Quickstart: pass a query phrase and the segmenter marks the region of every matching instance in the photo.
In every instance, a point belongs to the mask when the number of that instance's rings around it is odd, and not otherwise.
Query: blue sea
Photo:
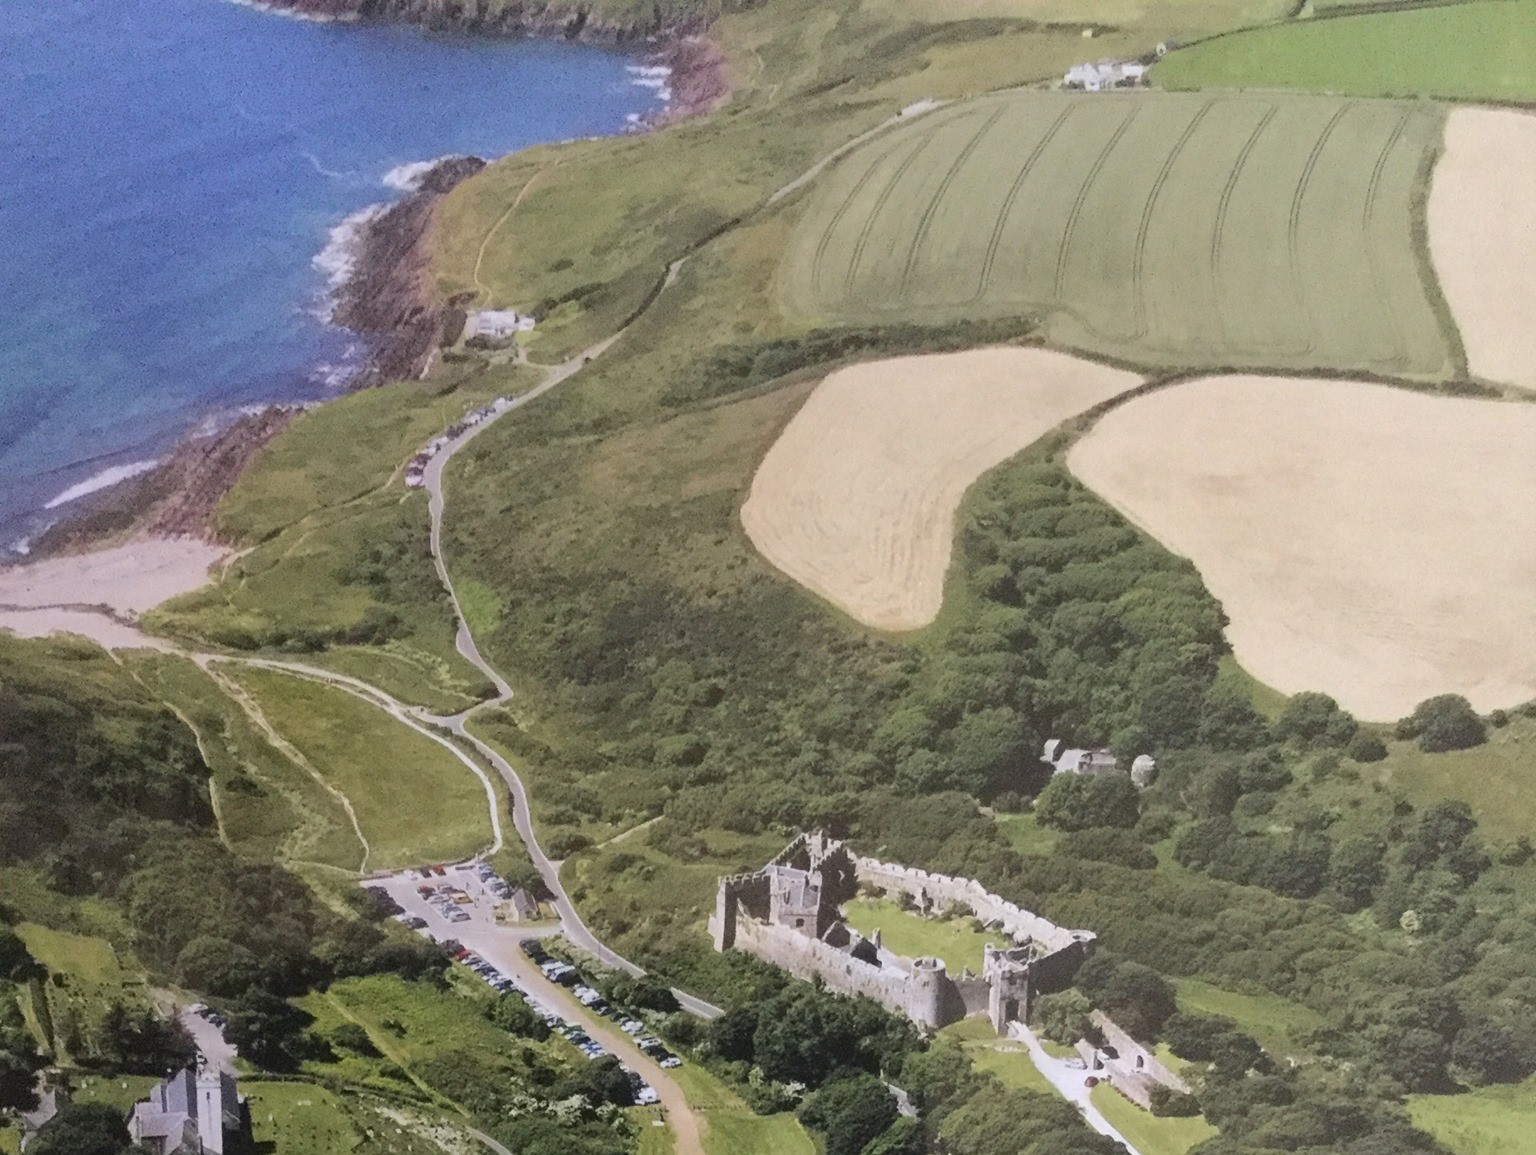
[[[405,28],[303,21],[222,0],[0,0],[0,551],[13,549],[86,492],[146,467],[191,429],[216,426],[246,406],[334,395],[363,352],[355,338],[324,323],[329,284],[346,269],[345,219],[368,206],[399,197],[425,162],[447,154],[501,155],[533,143],[619,132],[639,115],[657,111],[661,81],[621,55],[578,44],[443,37]]]

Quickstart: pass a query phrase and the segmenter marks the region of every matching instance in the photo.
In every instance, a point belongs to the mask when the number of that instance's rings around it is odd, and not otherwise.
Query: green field
[[[363,1138],[335,1094],[322,1087],[301,1083],[243,1081],[240,1086],[241,1092],[248,1097],[254,1138],[259,1148],[274,1155],[346,1155],[362,1144]]]
[[[1309,1008],[1270,994],[1255,995],[1236,992],[1194,979],[1181,979],[1176,982],[1178,1008],[1183,1011],[1232,1019],[1275,1056],[1280,1057],[1302,1053],[1297,1037],[1326,1025],[1324,1017]]]
[[[250,693],[267,721],[337,793],[347,799],[370,849],[366,870],[466,857],[488,846],[493,839],[484,784],[448,750],[350,693],[294,676],[248,667],[237,669],[226,666],[224,670]]]
[[[769,1116],[758,1116],[727,1086],[696,1063],[689,1063],[671,1073],[696,1113],[705,1123],[704,1147],[708,1155],[814,1155],[818,1148],[793,1114],[785,1113]]]
[[[937,957],[944,961],[949,974],[957,976],[967,967],[975,974],[981,974],[983,949],[989,941],[1000,945],[1002,940],[995,934],[990,935],[972,929],[973,918],[932,919],[904,910],[892,900],[857,898],[844,905],[844,918],[849,926],[867,936],[880,929],[883,945],[894,953],[908,957]]]
[[[121,968],[114,947],[104,939],[55,930],[32,923],[21,923],[16,928],[32,957],[53,973],[67,975],[88,983],[112,985],[120,985],[129,979]]]
[[[1147,364],[1345,368],[1435,379],[1453,372],[1453,354],[1416,254],[1413,219],[1425,168],[1437,147],[1440,116],[1431,106],[1299,96],[1017,93],[960,103],[885,134],[854,151],[824,178],[793,235],[779,283],[784,307],[820,321],[858,322],[1042,314],[1053,342]]]
[[[1010,844],[1018,853],[1030,855],[1045,855],[1050,853],[1061,836],[1059,832],[1043,826],[1030,814],[999,813],[995,817],[995,822]]]
[[[1416,1095],[1408,1099],[1409,1113],[1415,1125],[1430,1133],[1455,1155],[1501,1155],[1529,1149],[1536,1126],[1536,1078],[1517,1085],[1485,1087],[1459,1095]]]
[[[1102,1084],[1091,1092],[1091,1101],[1104,1116],[1134,1147],[1142,1155],[1183,1155],[1192,1147],[1216,1135],[1218,1130],[1199,1116],[1187,1118],[1162,1118],[1153,1115],[1130,1102],[1108,1085]]]
[[[1491,840],[1502,841],[1524,836],[1536,840],[1536,720],[1517,716],[1504,728],[1490,729],[1488,743],[1468,750],[1435,754],[1424,753],[1412,742],[1388,742],[1389,754],[1385,761],[1362,769],[1365,774],[1405,794],[1415,805],[1427,805],[1447,797],[1466,801]]]
[[[1169,54],[1152,72],[1153,82],[1166,89],[1228,88],[1297,89],[1351,96],[1425,96],[1488,101],[1528,101],[1536,98],[1536,4],[1529,0],[1480,0],[1394,12],[1367,13],[1285,24],[1215,38]]]

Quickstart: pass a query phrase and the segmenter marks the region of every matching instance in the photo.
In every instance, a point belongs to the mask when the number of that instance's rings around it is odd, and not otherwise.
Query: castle
[[[819,977],[828,988],[846,994],[867,996],[925,1029],[937,1029],[972,1014],[984,1014],[1000,1036],[1008,1033],[1008,1023],[1027,1019],[1033,995],[1064,989],[1095,944],[1092,932],[1064,929],[983,889],[979,883],[855,856],[844,844],[818,831],[801,835],[760,871],[721,878],[710,928],[716,950],[744,950],[803,979]],[[883,948],[878,931],[867,939],[844,924],[840,907],[856,896],[861,885],[908,896],[921,912],[964,907],[1001,936],[1002,946],[986,945],[979,977],[967,970],[952,976],[941,959],[901,957]]]

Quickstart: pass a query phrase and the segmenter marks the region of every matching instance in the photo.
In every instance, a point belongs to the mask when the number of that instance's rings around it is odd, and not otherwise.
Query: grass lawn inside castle
[[[990,941],[996,946],[1011,945],[1006,935],[975,930],[977,919],[969,913],[949,918],[926,918],[914,911],[905,910],[894,901],[860,896],[846,903],[843,908],[843,919],[849,927],[868,937],[879,931],[883,945],[894,953],[911,958],[936,957],[944,962],[949,973],[958,976],[965,967],[979,975],[982,968],[984,946]]]

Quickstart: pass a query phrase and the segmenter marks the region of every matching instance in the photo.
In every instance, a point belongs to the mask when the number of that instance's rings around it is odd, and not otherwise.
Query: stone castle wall
[[[1000,923],[1004,931],[1020,941],[1028,938],[1039,944],[1047,954],[1082,946],[1097,937],[1090,932],[1065,929],[988,891],[977,881],[936,874],[920,869],[884,863],[872,858],[860,857],[855,860],[860,883],[870,883],[888,890],[898,890],[916,898],[925,893],[929,901],[938,905],[965,905],[985,924]]]

